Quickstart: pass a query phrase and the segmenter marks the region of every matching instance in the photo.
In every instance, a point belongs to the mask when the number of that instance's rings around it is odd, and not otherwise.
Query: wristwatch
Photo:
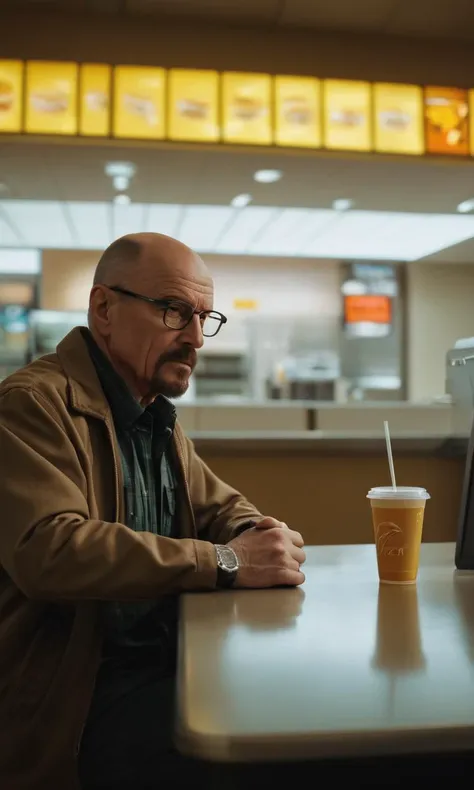
[[[236,554],[231,547],[224,545],[215,545],[217,561],[217,587],[222,588],[230,588],[235,581],[239,567],[239,562]]]

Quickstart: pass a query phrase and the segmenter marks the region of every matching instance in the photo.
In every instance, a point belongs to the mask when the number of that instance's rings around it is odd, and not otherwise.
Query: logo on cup
[[[403,531],[398,525],[392,522],[381,522],[377,528],[377,538],[376,542],[378,554],[383,556],[398,557],[404,556],[404,551],[405,547],[403,539]]]

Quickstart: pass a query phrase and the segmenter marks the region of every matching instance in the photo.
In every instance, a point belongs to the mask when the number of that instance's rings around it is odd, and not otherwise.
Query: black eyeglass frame
[[[187,303],[177,299],[157,299],[140,294],[118,286],[108,286],[109,290],[126,296],[144,301],[154,305],[160,309],[164,309],[163,318],[165,326],[172,331],[181,331],[187,327],[193,319],[194,315],[198,315],[200,319],[210,317],[220,321],[217,329],[213,334],[209,335],[202,329],[203,336],[208,337],[215,337],[223,326],[228,320],[226,316],[219,312],[214,310],[200,311],[193,310],[192,306]],[[192,311],[189,318],[184,325],[178,328],[169,326],[166,322],[167,311],[174,305],[180,305],[185,307]]]

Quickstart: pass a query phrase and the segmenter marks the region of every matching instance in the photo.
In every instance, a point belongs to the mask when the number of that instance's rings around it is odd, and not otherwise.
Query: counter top
[[[187,431],[187,435],[192,439],[198,451],[215,451],[232,454],[245,453],[252,451],[279,451],[315,454],[378,454],[386,452],[385,440],[381,431],[263,431],[222,431]],[[426,454],[437,454],[450,457],[465,456],[469,437],[422,432],[405,432],[392,435],[392,448],[395,453]]]
[[[293,760],[312,758],[474,750],[474,573],[459,573],[454,570],[454,543],[422,544],[418,585],[394,586],[378,584],[374,545],[307,547],[306,582],[301,588],[188,594],[182,598],[177,744],[183,752],[205,759],[238,762]]]

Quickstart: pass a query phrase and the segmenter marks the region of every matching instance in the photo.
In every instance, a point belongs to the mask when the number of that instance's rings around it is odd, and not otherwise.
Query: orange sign
[[[425,117],[426,149],[430,153],[469,155],[469,108],[468,91],[456,88],[436,87],[429,86],[425,90]]]
[[[354,295],[346,296],[344,305],[345,321],[350,324],[363,322],[367,322],[381,324],[387,324],[391,322],[391,300],[388,296],[368,294],[370,295]]]

